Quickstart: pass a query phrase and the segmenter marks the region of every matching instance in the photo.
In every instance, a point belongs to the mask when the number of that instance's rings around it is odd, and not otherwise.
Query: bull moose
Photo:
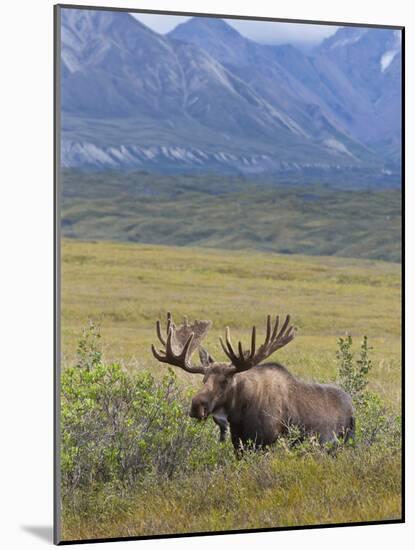
[[[157,337],[165,348],[158,350],[152,344],[152,353],[158,361],[181,368],[187,372],[203,375],[203,385],[199,392],[193,397],[190,410],[190,417],[203,420],[211,416],[220,428],[220,439],[224,440],[229,425],[233,445],[237,453],[249,444],[255,448],[267,447],[287,432],[290,426],[297,426],[303,434],[316,434],[321,444],[335,442],[340,438],[347,439],[354,436],[354,413],[351,397],[341,389],[331,384],[308,383],[299,379],[278,363],[261,363],[268,357],[294,339],[296,330],[291,324],[288,314],[281,328],[279,317],[273,322],[268,314],[266,325],[266,335],[263,344],[256,348],[256,326],[252,328],[250,349],[244,350],[240,340],[235,352],[227,326],[225,342],[220,337],[220,344],[230,363],[217,362],[200,344],[212,325],[211,321],[195,321],[191,324],[185,319],[183,324],[177,328],[168,312],[166,334],[162,335],[161,322],[156,322]],[[199,349],[200,365],[192,367],[191,356]]]

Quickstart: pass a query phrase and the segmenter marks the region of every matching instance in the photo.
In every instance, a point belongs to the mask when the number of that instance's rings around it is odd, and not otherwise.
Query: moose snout
[[[206,419],[209,414],[209,403],[206,399],[202,398],[194,398],[192,401],[189,416],[193,418],[200,419],[198,420]]]

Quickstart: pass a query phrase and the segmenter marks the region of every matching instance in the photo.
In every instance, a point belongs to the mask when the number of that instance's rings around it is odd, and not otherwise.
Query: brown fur
[[[192,400],[190,416],[200,419],[205,419],[211,414],[221,429],[221,440],[226,432],[226,418],[230,426],[232,442],[236,450],[245,447],[249,442],[256,447],[268,446],[276,441],[279,436],[286,433],[290,425],[298,426],[304,434],[317,434],[321,443],[334,441],[339,437],[350,437],[353,433],[353,408],[350,396],[340,389],[332,385],[303,382],[291,374],[282,366],[276,363],[261,364],[244,372],[236,372],[227,364],[212,363],[204,376],[202,389]],[[221,420],[215,419],[216,412]]]

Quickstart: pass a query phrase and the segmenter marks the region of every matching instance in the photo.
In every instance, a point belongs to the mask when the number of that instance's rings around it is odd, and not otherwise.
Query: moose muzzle
[[[209,403],[207,399],[202,397],[196,396],[192,401],[191,408],[189,414],[190,417],[202,420],[207,418],[209,414]]]

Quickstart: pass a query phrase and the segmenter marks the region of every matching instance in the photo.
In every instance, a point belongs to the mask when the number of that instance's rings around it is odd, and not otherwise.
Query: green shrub
[[[401,445],[401,418],[393,413],[384,406],[380,397],[373,392],[365,391],[356,404],[356,415],[357,419],[356,434],[356,440],[359,446],[370,446],[376,443],[380,445],[384,445],[396,451],[400,451]]]
[[[352,350],[352,336],[348,335],[344,338],[339,338],[338,343],[339,349],[336,354],[338,362],[339,384],[347,393],[349,393],[354,401],[358,401],[362,395],[368,383],[368,377],[369,373],[372,368],[372,362],[369,357],[369,352],[373,349],[368,346],[368,340],[366,336],[362,339],[360,350],[360,358],[354,361],[354,354]]]
[[[390,411],[383,403],[380,397],[375,393],[367,389],[369,381],[369,374],[374,365],[369,356],[371,349],[368,344],[368,340],[365,335],[360,346],[359,358],[355,359],[353,351],[353,338],[349,335],[338,340],[339,349],[336,354],[338,362],[338,384],[352,396],[355,409],[356,423],[356,429],[355,444],[362,446],[372,445],[376,442],[400,450],[401,428],[401,419]]]
[[[65,493],[96,483],[120,482],[130,484],[153,472],[160,477],[172,478],[176,474],[202,467],[213,467],[220,464],[226,454],[226,446],[219,444],[217,429],[212,422],[196,423],[188,417],[189,396],[178,387],[174,372],[169,368],[162,381],[158,382],[148,373],[142,372],[130,374],[118,364],[103,364],[100,352],[96,346],[98,332],[92,323],[78,347],[78,361],[76,366],[65,369],[61,378],[62,405],[61,410],[62,443],[61,458],[62,485]]]
[[[81,338],[77,347],[77,355],[78,359],[77,363],[77,367],[82,368],[88,371],[99,365],[102,360],[102,352],[98,345],[101,336],[99,327],[98,327],[90,320],[87,328],[83,329]]]

